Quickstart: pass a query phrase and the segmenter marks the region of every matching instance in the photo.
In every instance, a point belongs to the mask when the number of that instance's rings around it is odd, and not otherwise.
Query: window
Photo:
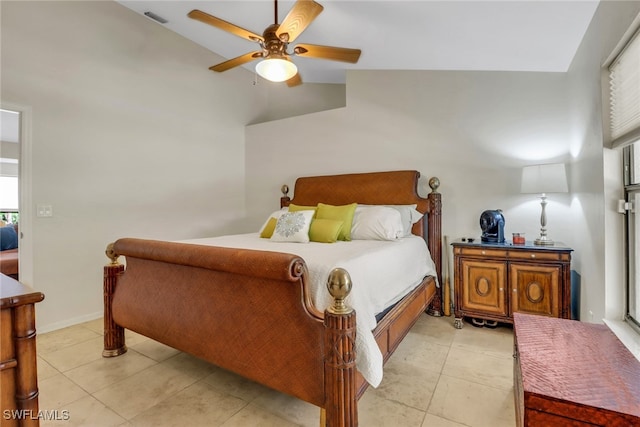
[[[609,131],[611,146],[622,148],[623,154],[624,172],[626,243],[626,290],[627,300],[625,316],[629,324],[640,332],[640,31],[638,27],[638,18],[635,22],[636,31],[628,40],[608,67],[609,75]]]
[[[610,97],[610,132],[613,147],[620,147],[640,139],[640,31],[637,31],[631,39],[616,57],[609,67]]]
[[[640,328],[640,211],[640,142],[636,142],[624,148],[625,189],[626,211],[627,273],[627,317],[632,325]]]

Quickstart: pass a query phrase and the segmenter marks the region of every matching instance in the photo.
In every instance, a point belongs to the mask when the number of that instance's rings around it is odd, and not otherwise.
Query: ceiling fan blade
[[[287,79],[286,83],[288,87],[292,87],[297,86],[302,84],[302,80],[300,74],[301,73],[296,73],[295,75],[288,80]]]
[[[284,42],[293,42],[323,10],[323,6],[312,0],[298,0],[294,5],[280,25],[276,33],[277,36]]]
[[[260,58],[264,55],[262,51],[254,51],[235,58],[226,61],[213,66],[208,69],[218,72],[222,72],[238,66],[242,65],[255,59]]]
[[[243,38],[253,41],[258,41],[263,40],[263,37],[245,29],[196,9],[195,9],[188,13],[188,17],[213,26]]]
[[[307,44],[298,44],[294,49],[294,53],[299,56],[332,60],[353,63],[357,63],[361,53],[361,49],[355,49],[336,47]]]

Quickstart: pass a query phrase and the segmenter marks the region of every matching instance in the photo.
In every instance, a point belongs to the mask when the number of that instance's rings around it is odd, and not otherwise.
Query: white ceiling
[[[325,9],[294,43],[308,43],[361,49],[363,53],[357,65],[324,60],[293,57],[305,82],[343,83],[346,69],[377,70],[488,70],[562,72],[567,70],[583,36],[598,5],[598,0],[532,0],[472,1],[450,0],[440,1],[318,0]],[[273,0],[197,1],[146,0],[142,1],[118,1],[123,5],[139,13],[151,11],[169,20],[164,26],[228,59],[256,50],[259,45],[187,17],[189,10],[198,9],[259,34],[275,20]],[[278,1],[280,23],[293,5],[294,1]],[[253,71],[255,61],[245,66]]]

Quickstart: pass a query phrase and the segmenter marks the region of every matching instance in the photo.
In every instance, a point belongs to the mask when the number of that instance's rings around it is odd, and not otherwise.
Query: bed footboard
[[[127,352],[124,329],[132,330],[284,393],[292,395],[322,408],[325,412],[327,426],[357,426],[357,407],[355,353],[355,312],[344,305],[344,299],[352,287],[348,273],[340,268],[333,271],[328,283],[336,303],[322,314],[315,309],[306,293],[307,270],[304,261],[296,255],[136,239],[121,239],[108,247],[107,254],[113,262],[104,267],[104,357],[113,357]],[[126,257],[126,268],[116,260],[122,255]]]

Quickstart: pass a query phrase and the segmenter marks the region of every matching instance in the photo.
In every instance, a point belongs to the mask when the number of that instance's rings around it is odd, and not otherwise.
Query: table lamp
[[[535,193],[540,194],[541,204],[542,209],[540,218],[541,226],[540,236],[533,243],[537,245],[549,246],[554,245],[554,241],[547,236],[546,229],[547,222],[545,209],[547,204],[546,197],[546,193],[559,193],[568,192],[568,187],[565,166],[562,162],[558,164],[546,164],[526,166],[522,169],[521,193]]]

